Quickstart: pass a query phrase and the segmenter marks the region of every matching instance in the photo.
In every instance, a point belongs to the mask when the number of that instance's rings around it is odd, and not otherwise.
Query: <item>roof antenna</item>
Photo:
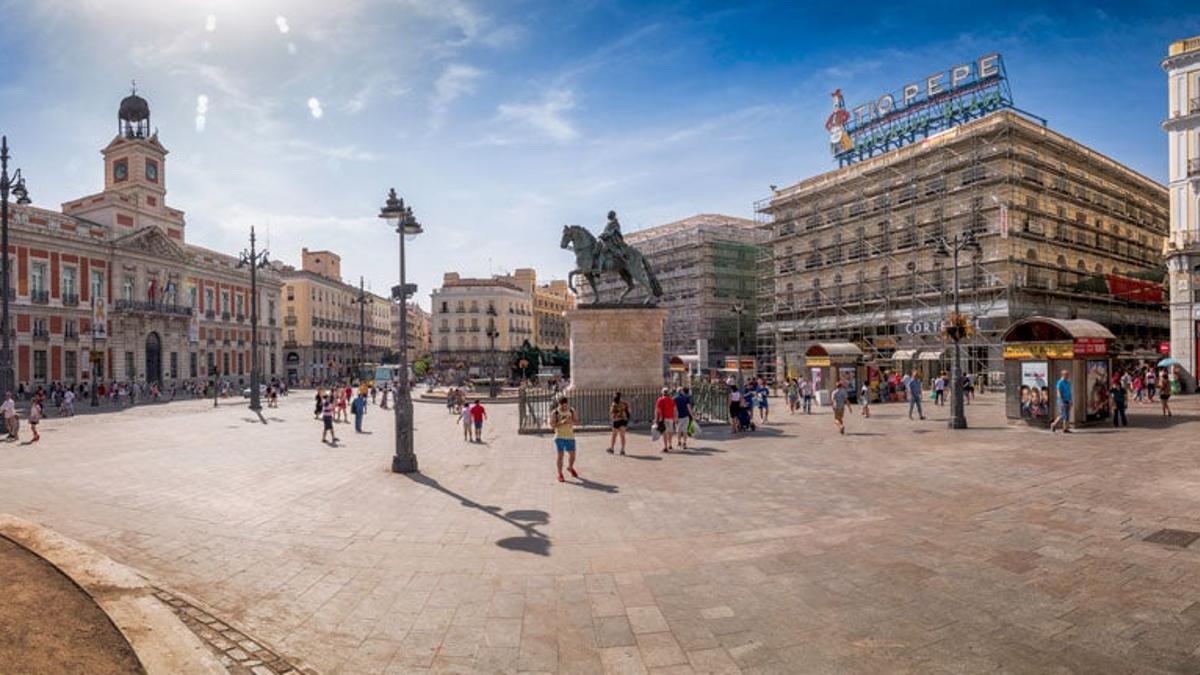
[[[136,80],[134,79],[132,80],[131,81],[131,94],[136,95],[137,91],[136,86]]]

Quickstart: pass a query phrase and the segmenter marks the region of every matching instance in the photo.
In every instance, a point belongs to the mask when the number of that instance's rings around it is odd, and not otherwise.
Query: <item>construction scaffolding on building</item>
[[[759,267],[775,273],[760,275],[757,342],[759,372],[770,378],[796,374],[806,345],[819,340],[854,341],[869,360],[901,369],[903,361],[927,361],[929,370],[946,366],[950,351],[940,328],[954,306],[950,261],[935,255],[940,241],[971,232],[981,244],[981,253],[959,258],[959,290],[962,312],[973,318],[973,332],[962,344],[965,372],[987,375],[993,383],[1003,380],[1001,334],[1012,321],[1031,315],[1089,318],[1108,326],[1118,336],[1120,349],[1131,353],[1151,350],[1167,329],[1159,282],[1161,239],[1166,235],[1167,197],[1164,187],[1014,111],[1000,111],[919,142],[786,187],[754,205],[760,227],[771,234]]]

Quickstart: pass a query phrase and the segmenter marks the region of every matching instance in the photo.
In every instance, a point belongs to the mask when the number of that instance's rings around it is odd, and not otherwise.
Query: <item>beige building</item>
[[[520,347],[524,341],[534,341],[534,318],[532,298],[528,290],[509,278],[476,279],[460,277],[457,273],[445,273],[442,287],[432,292],[432,331],[434,368],[451,376],[487,376],[493,372],[502,377],[508,373],[508,353]]]
[[[978,254],[961,253],[958,272],[962,309],[976,328],[964,351],[966,370],[1003,377],[1000,337],[1012,321],[1032,315],[1095,320],[1117,335],[1116,348],[1125,354],[1152,354],[1169,331],[1162,291],[1161,250],[1168,229],[1167,191],[1162,185],[1037,122],[1011,111],[998,111],[921,141],[779,189],[758,207],[771,234],[759,302],[759,368],[773,375],[800,373],[806,348],[817,341],[855,342],[870,360],[898,370],[919,363],[946,369],[950,351],[941,335],[941,323],[952,311],[954,270],[950,260],[935,255],[940,239],[973,233],[982,247]]]
[[[411,363],[418,358],[432,353],[430,314],[422,309],[416,302],[410,302],[407,307],[408,311],[407,323],[408,343],[407,363]],[[399,322],[399,303],[393,302],[391,308],[392,331],[395,338],[394,344],[390,346],[389,352],[395,352],[399,344],[400,329]]]
[[[1162,67],[1168,72],[1168,116],[1163,125],[1169,136],[1169,152],[1170,231],[1165,250],[1170,277],[1171,355],[1182,363],[1192,376],[1186,379],[1191,385],[1200,369],[1200,36],[1171,43]]]
[[[363,284],[356,286],[345,283],[340,276],[340,256],[330,251],[311,251],[305,247],[302,251],[301,269],[279,265],[282,281],[280,305],[283,309],[283,349],[284,373],[291,380],[336,378],[354,375],[356,365],[361,362],[378,363],[390,352],[394,352],[398,343],[392,332],[392,301],[361,289]],[[360,302],[360,290],[365,302]]]
[[[569,348],[569,334],[564,312],[575,308],[575,296],[569,289],[565,280],[551,280],[548,284],[538,285],[535,269],[527,268],[519,268],[510,276],[503,278],[516,284],[528,293],[532,301],[534,325],[531,344],[543,350],[554,349],[567,352]]]

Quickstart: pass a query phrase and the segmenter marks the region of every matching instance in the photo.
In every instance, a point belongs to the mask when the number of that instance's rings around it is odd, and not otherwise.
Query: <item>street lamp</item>
[[[489,354],[490,358],[489,371],[489,398],[497,398],[499,386],[498,388],[496,381],[496,363],[497,357],[495,343],[496,338],[500,335],[496,325],[497,312],[494,305],[489,305],[486,313],[488,317],[488,327],[485,335],[489,338]]]
[[[259,385],[260,381],[258,352],[257,269],[268,266],[268,250],[257,251],[254,227],[250,227],[250,249],[243,251],[240,255],[238,264],[239,268],[246,266],[250,267],[251,295],[251,326],[252,330],[251,343],[250,403],[249,409],[256,411],[262,410],[259,393]]]
[[[983,251],[972,229],[968,229],[964,234],[955,236],[949,240],[944,237],[939,238],[934,255],[939,258],[951,258],[953,267],[953,292],[954,314],[946,331],[953,341],[954,349],[951,376],[952,380],[951,415],[948,426],[953,429],[967,429],[967,422],[965,416],[960,351],[960,343],[966,332],[966,326],[962,322],[960,311],[959,270],[959,252],[965,250],[977,255]]]
[[[407,340],[407,302],[410,292],[406,279],[405,242],[407,238],[416,236],[424,230],[415,218],[411,206],[406,206],[393,189],[389,190],[387,202],[378,215],[394,227],[399,237],[399,285],[395,294],[402,305],[400,316],[400,380],[394,403],[395,419],[395,452],[392,462],[392,472],[411,473],[418,471],[418,464],[413,447],[413,411],[409,388]]]
[[[9,252],[9,215],[8,202],[10,193],[16,197],[16,204],[27,205],[31,203],[20,168],[11,177],[8,172],[8,164],[9,156],[6,135],[0,138],[0,250],[4,254],[0,258],[0,325],[0,392],[14,391],[13,361],[10,340],[10,325],[9,303],[12,290],[10,286]]]
[[[365,291],[364,280],[360,275],[360,287],[358,293],[351,302],[359,305],[359,332],[360,334],[358,360],[358,370],[361,371],[362,365],[366,362],[365,353],[365,306],[373,301]]]
[[[739,390],[743,387],[742,358],[742,346],[741,342],[742,332],[742,318],[745,313],[745,306],[742,301],[738,301],[733,304],[731,311],[737,316],[736,323],[737,378],[737,383]]]

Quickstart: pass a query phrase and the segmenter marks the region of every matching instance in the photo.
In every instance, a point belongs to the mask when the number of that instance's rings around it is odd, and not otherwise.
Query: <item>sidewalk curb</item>
[[[92,598],[128,642],[148,675],[177,673],[225,675],[228,671],[200,640],[154,595],[154,589],[146,579],[133,570],[112,560],[92,549],[47,528],[8,514],[0,514],[0,535],[23,547],[51,564]]]

